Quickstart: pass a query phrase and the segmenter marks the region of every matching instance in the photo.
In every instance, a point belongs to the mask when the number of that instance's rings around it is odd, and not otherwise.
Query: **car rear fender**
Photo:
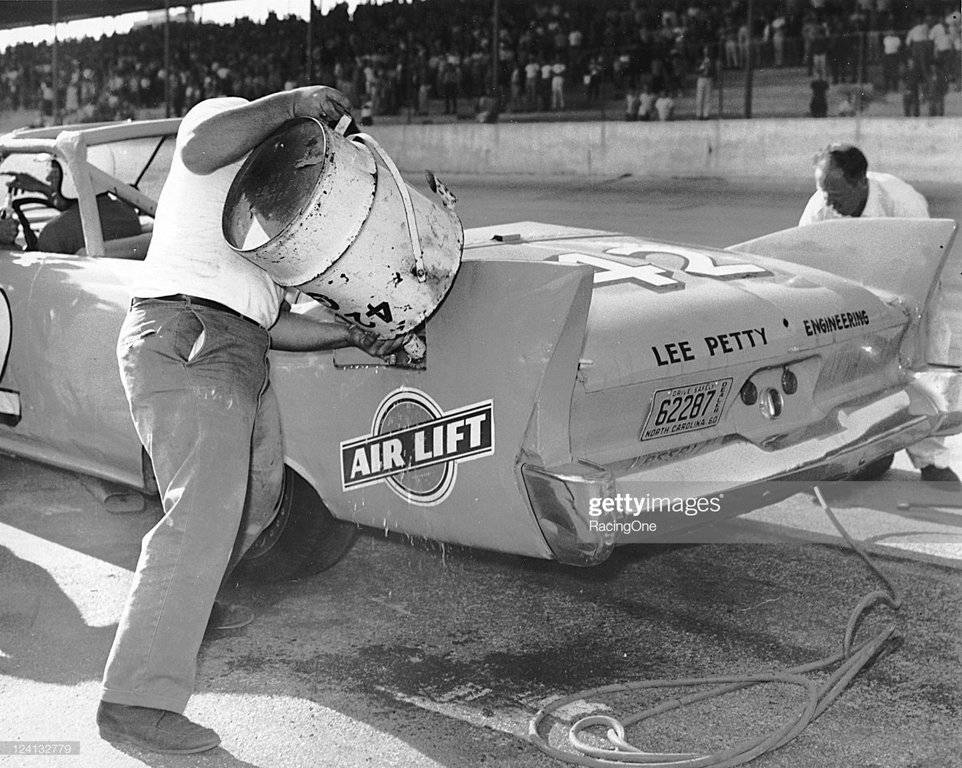
[[[906,366],[919,370],[927,365],[962,366],[962,253],[951,248],[957,229],[952,219],[844,218],[784,230],[732,246],[727,250],[774,258],[823,270],[865,286],[890,303],[901,306],[912,321],[924,318],[924,323],[914,322],[903,349]]]
[[[272,353],[272,381],[281,405],[287,462],[313,486],[336,518],[406,534],[487,549],[539,557],[551,556],[528,502],[519,468],[524,461],[570,462],[569,412],[584,341],[593,275],[589,267],[495,258],[465,260],[447,298],[426,324],[427,357],[424,371],[388,366],[351,348],[330,353]],[[474,404],[491,403],[493,425],[491,453],[458,463],[451,491],[439,499],[415,502],[403,496],[386,479],[356,484],[352,463],[345,464],[343,451],[368,442],[374,431],[373,417],[398,392],[420,393],[432,399],[445,413]],[[403,487],[411,486],[421,469],[405,464],[404,472],[394,475]],[[411,424],[394,421],[391,430],[409,428]],[[342,472],[350,466],[350,488]],[[308,313],[323,311],[319,305]]]

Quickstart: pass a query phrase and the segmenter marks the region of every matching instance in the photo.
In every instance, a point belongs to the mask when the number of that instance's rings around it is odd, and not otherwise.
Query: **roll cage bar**
[[[105,256],[105,250],[101,221],[94,191],[94,183],[150,216],[156,213],[156,201],[134,187],[106,173],[87,161],[87,147],[133,139],[156,137],[161,138],[175,135],[180,123],[180,118],[83,126],[56,126],[45,128],[20,130],[0,136],[0,160],[11,154],[47,153],[54,156],[69,169],[75,184],[87,256]]]

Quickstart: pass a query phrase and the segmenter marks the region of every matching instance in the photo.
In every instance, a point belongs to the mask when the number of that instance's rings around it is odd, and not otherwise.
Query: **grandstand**
[[[738,118],[745,112],[746,64],[752,70],[752,116],[804,116],[810,112],[811,82],[822,72],[827,88],[828,114],[896,115],[907,111],[912,91],[920,114],[962,114],[959,92],[962,27],[957,4],[919,0],[895,3],[885,0],[742,0],[673,2],[668,0],[559,0],[550,3],[521,0],[396,0],[357,6],[352,15],[343,4],[308,20],[270,15],[262,24],[241,19],[228,26],[196,22],[187,14],[182,23],[136,28],[124,34],[60,41],[57,52],[48,44],[19,44],[0,53],[0,125],[95,121],[183,112],[199,100],[217,95],[239,95],[249,98],[312,81],[334,84],[374,121],[435,122],[488,116],[497,102],[502,119],[624,119],[629,94],[644,87],[673,97],[675,118],[693,117],[696,69],[706,47],[711,60],[711,115]],[[155,0],[60,0],[59,6],[75,14],[94,14],[100,9],[164,7]],[[891,29],[900,43],[894,59],[887,53]],[[50,6],[45,2],[14,4],[20,8]],[[493,7],[499,7],[497,28],[493,23]]]

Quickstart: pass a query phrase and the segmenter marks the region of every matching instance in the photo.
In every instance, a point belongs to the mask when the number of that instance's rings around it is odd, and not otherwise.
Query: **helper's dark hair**
[[[849,183],[854,184],[863,181],[866,176],[868,165],[865,155],[854,145],[842,143],[834,143],[829,145],[815,156],[814,160],[816,165],[826,162],[830,162],[842,171],[844,177]]]

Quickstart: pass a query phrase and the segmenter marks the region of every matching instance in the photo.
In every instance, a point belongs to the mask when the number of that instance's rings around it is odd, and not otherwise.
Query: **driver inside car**
[[[85,243],[76,191],[72,181],[64,172],[59,160],[50,157],[46,183],[27,173],[19,172],[5,174],[14,177],[7,183],[10,197],[23,193],[39,193],[45,196],[49,205],[60,212],[46,223],[38,236],[36,250],[48,252],[73,254],[85,247]],[[105,188],[93,180],[104,241],[141,234],[140,219],[135,209],[125,202],[110,196]],[[18,229],[18,221],[15,217],[0,218],[0,245],[9,246],[15,241]]]

